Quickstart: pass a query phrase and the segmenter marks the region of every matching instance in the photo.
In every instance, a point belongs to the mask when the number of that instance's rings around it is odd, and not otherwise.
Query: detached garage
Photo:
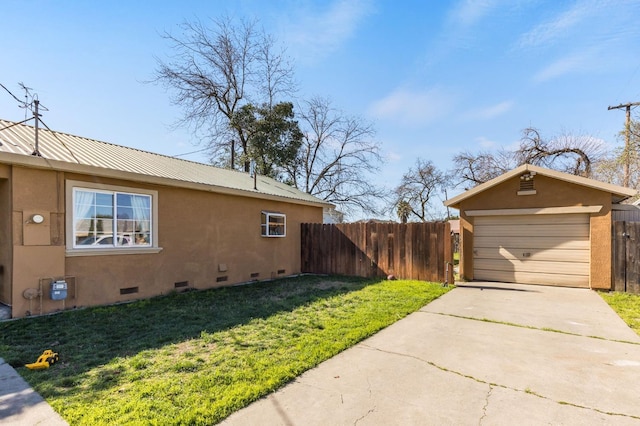
[[[611,215],[612,205],[636,194],[635,190],[529,165],[524,165],[447,201],[445,205],[460,209],[460,249],[461,253],[460,274],[462,279],[591,288],[607,290],[612,287],[611,254]]]

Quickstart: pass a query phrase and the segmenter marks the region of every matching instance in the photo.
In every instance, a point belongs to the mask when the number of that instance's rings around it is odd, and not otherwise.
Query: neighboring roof
[[[254,190],[254,179],[249,174],[158,154],[40,128],[38,134],[38,147],[41,157],[31,155],[35,148],[35,127],[0,119],[0,163],[15,164],[32,167],[50,169],[157,184],[180,187],[259,198],[273,199],[295,203],[332,207],[333,205],[283,183],[264,176],[257,176],[257,190]]]
[[[540,167],[528,164],[525,164],[491,180],[477,186],[453,198],[444,201],[444,206],[457,208],[457,205],[462,201],[526,172],[531,172],[571,183],[596,189],[602,191],[611,193],[613,198],[613,202],[617,203],[625,199],[636,195],[637,191],[633,189],[606,183],[595,180],[582,177]]]

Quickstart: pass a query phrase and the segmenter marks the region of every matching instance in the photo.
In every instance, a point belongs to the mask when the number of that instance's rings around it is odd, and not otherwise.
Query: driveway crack
[[[368,349],[402,357],[411,358],[419,361],[431,366],[444,372],[453,374],[483,384],[490,385],[489,395],[492,392],[493,388],[500,388],[516,392],[528,394],[536,397],[562,405],[567,405],[600,413],[601,414],[631,418],[640,420],[640,416],[622,413],[611,412],[602,410],[595,408],[572,403],[565,401],[558,401],[540,394],[529,389],[520,389],[496,383],[491,383],[486,381],[464,373],[446,368],[431,361],[412,355],[378,348],[367,344],[361,343],[360,346]]]
[[[479,425],[482,425],[483,421],[485,418],[487,414],[487,410],[489,403],[489,399],[491,396],[493,389],[493,385],[489,385],[489,389],[486,396],[485,403],[482,410],[482,415],[480,419],[479,420]]]
[[[614,339],[591,335],[588,335],[571,332],[545,327],[539,327],[526,325],[504,321],[494,320],[487,318],[479,318],[442,312],[426,311],[418,311],[427,314],[445,316],[455,318],[490,323],[533,330],[557,333],[571,336],[587,338],[607,341],[633,345],[640,345],[640,343],[631,341]]]
[[[353,424],[356,425],[362,420],[374,412],[375,412],[376,408],[375,406],[370,409],[362,416],[355,420]]]

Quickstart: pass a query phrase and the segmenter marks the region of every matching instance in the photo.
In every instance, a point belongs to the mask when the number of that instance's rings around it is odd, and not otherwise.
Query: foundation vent
[[[139,287],[135,287],[121,288],[120,291],[120,295],[134,294],[139,292]]]
[[[259,272],[255,272],[250,274],[251,278],[255,278],[259,277],[260,273]]]
[[[284,269],[280,269],[276,272],[280,275],[283,274],[285,274],[286,270]]]
[[[228,276],[219,276],[221,277],[217,277],[216,282],[223,282],[228,280]]]
[[[174,288],[181,288],[188,287],[189,285],[189,281],[183,281],[179,282],[175,282],[174,284]]]

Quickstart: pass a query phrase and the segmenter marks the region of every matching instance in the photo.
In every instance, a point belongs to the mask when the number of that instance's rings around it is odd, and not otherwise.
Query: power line
[[[19,103],[24,106],[28,105],[23,101],[19,99],[5,86],[1,83],[0,82],[0,86],[8,93]]]
[[[177,158],[175,157],[180,157],[185,156],[202,152],[206,151],[210,148],[205,148],[203,149],[202,149],[194,151],[181,154],[174,155],[171,157]]]

